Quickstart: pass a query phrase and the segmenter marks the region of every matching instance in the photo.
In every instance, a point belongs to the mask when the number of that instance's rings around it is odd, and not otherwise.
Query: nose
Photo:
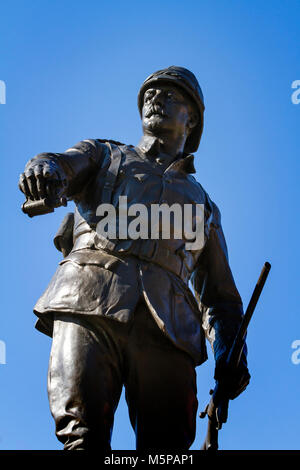
[[[153,97],[152,98],[152,103],[154,104],[158,104],[162,105],[164,100],[164,94],[162,90],[156,90],[156,91]]]

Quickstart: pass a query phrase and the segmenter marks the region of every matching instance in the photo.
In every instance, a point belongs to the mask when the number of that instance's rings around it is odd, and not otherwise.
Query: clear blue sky
[[[112,138],[136,145],[142,133],[136,102],[139,87],[146,76],[158,69],[171,65],[180,65],[191,69],[200,80],[206,103],[204,135],[196,157],[197,178],[220,208],[234,277],[246,306],[264,261],[270,260],[272,269],[248,333],[249,363],[252,380],[246,392],[231,404],[229,422],[220,433],[221,449],[300,449],[299,431],[300,409],[299,402],[300,366],[292,363],[292,342],[300,338],[299,303],[299,139],[300,105],[291,104],[292,82],[300,78],[300,1],[220,0],[113,1],[17,1],[1,2],[1,52],[0,79],[5,81],[7,89],[6,104],[0,105],[1,151],[1,290],[0,339],[6,343],[6,364],[0,364],[0,449],[61,449],[61,444],[56,439],[46,391],[47,369],[51,340],[34,329],[33,305],[46,287],[61,257],[51,240],[67,208],[49,215],[30,219],[19,210],[24,198],[17,188],[18,177],[28,159],[43,151],[60,152],[84,138]],[[112,444],[114,449],[134,449],[134,439],[123,397],[116,415]],[[199,412],[206,404],[209,389],[213,384],[213,364],[211,356],[198,370]],[[192,449],[200,448],[207,424],[198,419],[197,436]]]

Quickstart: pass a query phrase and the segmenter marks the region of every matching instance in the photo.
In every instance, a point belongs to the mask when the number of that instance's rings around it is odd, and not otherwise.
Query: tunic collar
[[[144,135],[141,139],[137,147],[145,156],[154,158],[160,154],[160,143],[158,138],[153,136]],[[173,170],[182,171],[186,173],[196,173],[194,165],[194,155],[190,154],[185,155],[171,162],[169,168]],[[166,160],[169,160],[167,154],[163,154],[166,156]]]

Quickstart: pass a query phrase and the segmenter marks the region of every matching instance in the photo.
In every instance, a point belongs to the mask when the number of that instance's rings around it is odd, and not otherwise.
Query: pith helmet
[[[203,130],[204,118],[204,108],[205,110],[203,94],[198,82],[194,74],[186,68],[174,66],[171,66],[167,68],[156,72],[147,77],[142,85],[138,95],[138,106],[140,114],[142,117],[143,99],[145,91],[154,84],[158,84],[158,81],[163,82],[168,82],[181,88],[185,91],[196,105],[199,113],[199,121],[187,139],[184,150],[187,153],[195,152],[198,148]]]

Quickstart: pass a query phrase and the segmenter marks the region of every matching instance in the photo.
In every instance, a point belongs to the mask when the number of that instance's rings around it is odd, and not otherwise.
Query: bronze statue
[[[36,328],[53,338],[49,369],[48,391],[51,411],[56,423],[56,435],[66,449],[84,449],[109,450],[115,410],[124,384],[131,423],[136,435],[136,448],[141,451],[160,450],[188,450],[194,441],[197,405],[195,368],[207,359],[205,337],[211,343],[216,361],[215,380],[225,381],[229,397],[234,399],[246,388],[250,377],[247,367],[245,345],[239,366],[233,371],[226,370],[226,358],[243,316],[242,302],[231,272],[218,208],[194,177],[193,153],[198,148],[203,128],[204,104],[202,92],[195,76],[185,68],[173,66],[154,73],[145,80],[138,95],[138,105],[142,121],[144,135],[137,146],[125,145],[115,141],[92,139],[82,141],[63,153],[42,153],[30,160],[20,178],[19,186],[28,199],[22,210],[32,216],[48,212],[72,199],[76,205],[75,214],[67,215],[54,241],[64,256],[48,287],[35,306],[34,311],[38,318]],[[98,208],[101,204],[110,204],[120,212],[119,200],[126,195],[128,207],[141,203],[148,207],[154,204],[204,205],[204,243],[199,249],[187,250],[185,238],[168,237],[131,239],[118,236],[103,237],[97,229],[100,219]],[[189,287],[189,280],[194,288],[195,298]]]

